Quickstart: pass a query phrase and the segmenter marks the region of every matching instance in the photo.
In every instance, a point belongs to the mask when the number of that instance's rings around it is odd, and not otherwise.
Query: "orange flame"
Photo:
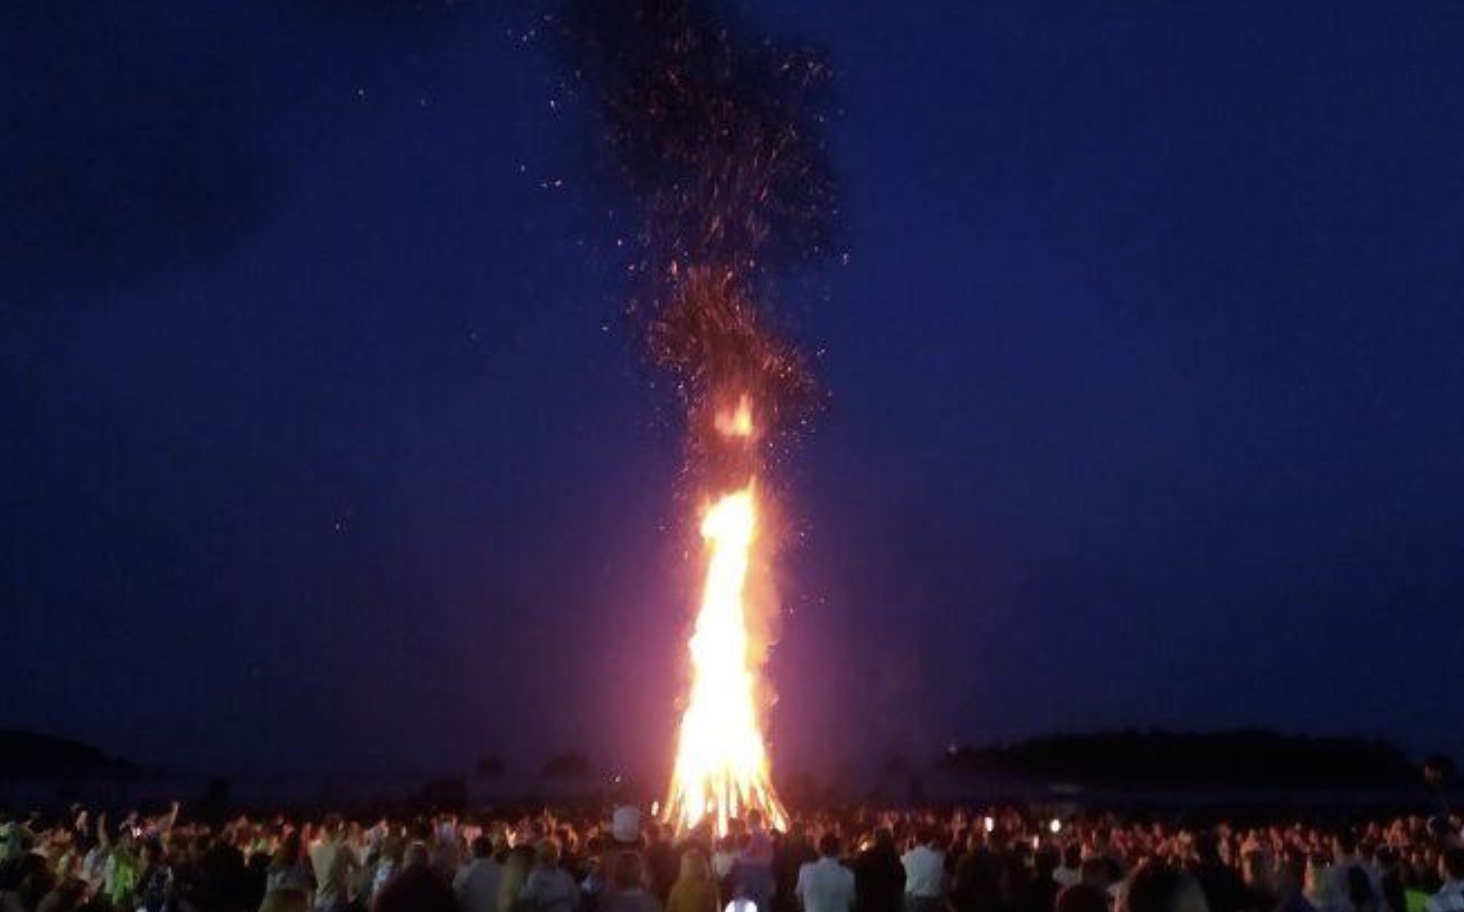
[[[739,398],[736,408],[730,412],[724,411],[718,411],[714,418],[714,425],[717,431],[725,437],[734,438],[750,438],[754,431],[752,416],[751,402],[748,395],[744,394]]]
[[[724,495],[710,506],[700,527],[709,552],[702,602],[689,645],[693,683],[681,724],[669,798],[665,806],[666,820],[683,833],[710,819],[718,835],[727,833],[729,819],[744,817],[749,810],[760,809],[769,824],[783,829],[787,818],[771,784],[770,767],[757,707],[757,668],[748,631],[745,591],[752,550],[757,539],[758,513],[754,481],[744,487]],[[723,432],[728,437],[749,437],[752,431],[751,407],[744,395]],[[725,422],[719,414],[718,429]]]

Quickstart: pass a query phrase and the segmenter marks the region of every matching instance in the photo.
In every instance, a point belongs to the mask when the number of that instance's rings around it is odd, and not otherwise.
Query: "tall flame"
[[[748,632],[745,593],[752,550],[758,536],[758,513],[755,482],[750,480],[745,486],[719,497],[706,512],[700,530],[709,554],[702,600],[689,646],[693,682],[682,720],[669,797],[665,807],[666,820],[683,832],[709,819],[718,835],[726,834],[730,819],[745,817],[749,810],[760,809],[769,825],[783,828],[787,816],[772,787],[768,757],[758,714],[756,660]],[[751,434],[751,410],[744,397],[722,433],[729,437],[745,437]]]

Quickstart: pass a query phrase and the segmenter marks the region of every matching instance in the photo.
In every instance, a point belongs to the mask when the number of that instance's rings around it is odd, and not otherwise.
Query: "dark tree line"
[[[1096,784],[1146,783],[1150,784],[1269,787],[1407,786],[1420,784],[1424,774],[1399,748],[1382,740],[1344,737],[1310,737],[1286,735],[1264,730],[1242,730],[1207,733],[1127,730],[1109,733],[1047,736],[1012,744],[981,748],[959,747],[949,750],[940,765],[955,773],[1008,775]]]

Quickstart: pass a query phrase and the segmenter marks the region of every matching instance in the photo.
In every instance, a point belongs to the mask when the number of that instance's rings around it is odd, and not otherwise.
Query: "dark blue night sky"
[[[817,358],[831,407],[779,480],[805,536],[781,561],[787,616],[771,669],[782,694],[772,728],[784,765],[826,771],[856,759],[1070,728],[1267,725],[1297,732],[1383,734],[1411,750],[1464,751],[1464,420],[1464,4],[777,3],[749,0],[732,14],[768,31],[812,37],[833,56],[842,111],[832,134],[848,260],[785,282],[779,315]],[[580,747],[608,763],[662,762],[669,746],[696,562],[686,500],[677,498],[680,408],[623,330],[625,282],[615,240],[635,227],[607,214],[591,105],[558,94],[558,62],[533,28],[544,8],[463,1],[90,4],[18,0],[0,9],[0,612],[0,723],[70,734],[138,759],[182,767],[344,770],[460,767],[487,748],[530,770],[552,751]]]

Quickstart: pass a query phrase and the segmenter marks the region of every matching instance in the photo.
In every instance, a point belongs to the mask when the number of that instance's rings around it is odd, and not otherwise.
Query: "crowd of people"
[[[593,818],[542,813],[512,818],[439,815],[357,822],[332,814],[311,821],[241,817],[213,825],[183,818],[175,805],[162,815],[111,819],[76,808],[59,820],[0,816],[0,912],[602,912],[1464,912],[1464,847],[1459,816],[1414,817],[1321,824],[1293,821],[1262,826],[1188,825],[1094,813],[1043,819],[1023,810],[809,813],[778,829],[753,810],[719,836],[704,826],[677,835],[630,806]]]

